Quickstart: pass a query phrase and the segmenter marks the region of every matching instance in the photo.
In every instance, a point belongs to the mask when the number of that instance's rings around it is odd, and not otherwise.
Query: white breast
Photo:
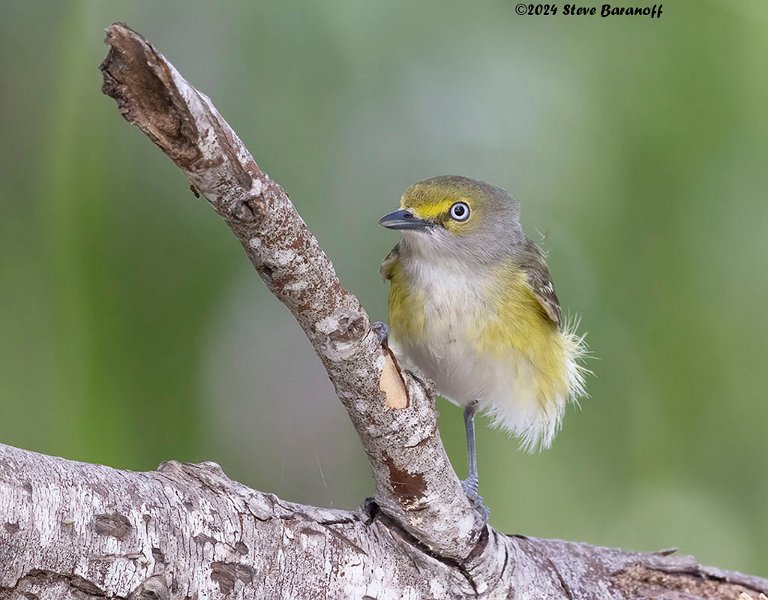
[[[478,380],[478,368],[482,366],[482,359],[473,351],[470,329],[481,317],[486,304],[483,291],[485,284],[475,276],[472,281],[461,270],[429,265],[419,265],[419,273],[411,279],[420,283],[419,287],[424,299],[425,335],[418,340],[393,340],[394,345],[400,347],[405,358],[436,383],[440,393],[453,402],[463,406],[475,399],[479,388],[483,386]]]

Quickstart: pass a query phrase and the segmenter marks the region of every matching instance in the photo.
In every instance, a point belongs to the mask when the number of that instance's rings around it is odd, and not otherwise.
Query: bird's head
[[[512,247],[525,239],[519,220],[519,206],[505,190],[481,181],[459,176],[438,176],[417,183],[408,188],[401,198],[400,209],[386,215],[379,221],[379,225],[403,231],[403,242],[415,252],[462,259],[471,256],[482,258],[496,258],[500,254],[507,254]]]

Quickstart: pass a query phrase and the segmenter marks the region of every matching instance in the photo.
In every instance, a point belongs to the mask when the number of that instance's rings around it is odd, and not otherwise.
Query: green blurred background
[[[311,349],[291,317],[256,278],[238,244],[203,200],[194,199],[178,170],[137,131],[120,118],[114,102],[100,93],[103,27],[121,19],[147,36],[195,85],[208,94],[246,142],[263,168],[283,185],[350,287],[376,319],[385,319],[386,289],[376,270],[397,236],[376,227],[377,217],[394,208],[407,184],[438,173],[466,174],[507,187],[522,203],[527,232],[546,232],[545,246],[563,305],[581,319],[594,355],[589,399],[569,414],[553,450],[533,456],[520,455],[513,440],[479,424],[481,489],[499,530],[648,550],[677,546],[707,563],[768,575],[768,371],[766,367],[768,279],[768,118],[768,5],[763,0],[666,2],[662,18],[520,17],[511,1],[329,2],[53,2],[0,0],[0,441],[32,450],[131,469],[151,469],[164,459],[218,461],[232,477],[292,500],[353,509],[373,490],[367,463],[351,426]],[[465,472],[461,412],[440,400],[441,431],[461,476]]]

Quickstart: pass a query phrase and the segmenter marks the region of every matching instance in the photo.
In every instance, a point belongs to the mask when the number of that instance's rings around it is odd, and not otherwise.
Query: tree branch
[[[190,465],[168,462],[152,473],[132,473],[58,459],[0,445],[0,598],[41,597],[204,597],[234,594],[238,597],[497,598],[737,598],[740,593],[768,592],[767,580],[699,566],[691,557],[670,557],[667,552],[642,554],[575,543],[503,535],[486,526],[465,497],[440,440],[431,390],[399,368],[391,352],[381,344],[358,300],[341,286],[333,267],[279,185],[265,175],[207,97],[191,86],[147,41],[124,25],[116,24],[107,29],[108,56],[102,65],[105,92],[116,100],[123,116],[147,135],[186,174],[196,195],[201,192],[238,238],[261,278],[296,318],[323,363],[359,435],[375,476],[376,496],[353,513],[290,504],[232,481],[214,464]]]

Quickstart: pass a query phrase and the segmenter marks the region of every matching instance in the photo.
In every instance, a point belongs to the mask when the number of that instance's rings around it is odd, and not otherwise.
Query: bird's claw
[[[385,347],[388,347],[389,329],[388,325],[386,323],[379,321],[372,324],[372,329],[379,339],[380,344]]]
[[[470,502],[472,508],[480,514],[483,520],[487,522],[491,511],[485,506],[483,499],[478,492],[478,480],[473,478],[469,478],[461,481],[462,487],[466,496]]]

